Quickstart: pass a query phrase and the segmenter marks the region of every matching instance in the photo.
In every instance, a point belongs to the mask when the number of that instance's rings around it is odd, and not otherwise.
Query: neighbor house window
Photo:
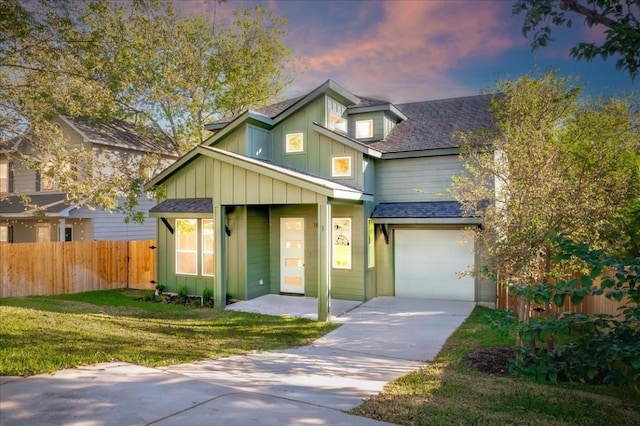
[[[51,240],[51,229],[50,225],[38,225],[36,228],[36,241],[39,242],[50,242]]]
[[[356,121],[356,139],[367,138],[373,138],[373,119],[368,120],[360,120]]]
[[[332,242],[333,246],[332,259],[333,268],[340,269],[350,269],[351,267],[352,252],[351,239],[351,218],[332,218]]]
[[[12,188],[10,188],[10,174],[11,172],[10,167],[10,163],[7,161],[0,161],[0,193],[12,192]]]
[[[214,241],[214,223],[213,219],[202,219],[201,243],[202,247],[202,259],[201,274],[204,276],[213,276],[215,270]]]
[[[176,257],[176,273],[180,274],[197,275],[198,246],[197,241],[198,237],[197,230],[197,219],[176,219],[175,233]]]
[[[369,219],[368,222],[368,264],[369,268],[375,267],[375,229],[373,220]]]
[[[5,242],[9,242],[9,226],[4,225],[0,225],[0,243]]]
[[[38,184],[36,190],[39,191],[53,191],[57,189],[56,181],[53,177],[49,176],[38,171],[37,174],[37,180]]]
[[[286,153],[296,153],[303,152],[304,148],[303,141],[303,133],[290,133],[286,134],[285,141],[285,149]]]
[[[351,168],[352,160],[351,156],[340,156],[336,157],[332,157],[332,177],[350,177],[352,174]]]

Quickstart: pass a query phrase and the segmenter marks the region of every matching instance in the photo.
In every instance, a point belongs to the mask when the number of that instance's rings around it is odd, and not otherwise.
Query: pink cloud
[[[384,85],[393,85],[394,97],[415,95],[415,83],[419,82],[421,87],[433,86],[454,96],[462,92],[468,93],[468,88],[454,82],[446,77],[447,71],[471,59],[486,60],[515,46],[526,44],[526,40],[508,36],[508,27],[502,24],[505,19],[504,2],[430,1],[389,1],[385,2],[364,2],[368,7],[372,4],[382,9],[382,18],[363,32],[352,34],[336,45],[324,45],[321,38],[315,37],[312,44],[306,42],[304,50],[299,50],[296,41],[293,47],[307,65],[308,72],[298,83],[306,82],[312,75],[316,85],[328,78],[332,78],[348,87],[366,94],[372,86],[383,92],[387,91]],[[398,86],[406,88],[406,95],[402,95]],[[361,12],[361,16],[371,16]]]

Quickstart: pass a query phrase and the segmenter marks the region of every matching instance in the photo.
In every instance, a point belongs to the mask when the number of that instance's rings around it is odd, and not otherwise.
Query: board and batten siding
[[[227,271],[227,292],[232,298],[246,300],[247,266],[247,211],[245,206],[238,206],[231,208],[227,208],[227,225],[230,231],[230,235],[226,237]]]
[[[251,125],[247,125],[247,155],[251,157],[271,161],[272,140],[271,131]]]
[[[269,222],[269,208],[261,206],[247,206],[247,240],[246,240],[247,252],[247,290],[246,298],[250,299],[270,293],[271,282],[270,269],[270,245]]]
[[[452,183],[452,177],[463,173],[464,169],[459,156],[448,156],[394,159],[378,161],[376,169],[376,202],[407,202],[440,201],[453,199],[447,192]]]
[[[223,138],[214,145],[217,149],[218,148],[237,153],[243,155],[251,155],[247,153],[247,126],[241,125]]]

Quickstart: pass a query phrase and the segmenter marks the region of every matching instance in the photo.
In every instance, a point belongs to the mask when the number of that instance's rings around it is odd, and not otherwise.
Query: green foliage
[[[188,294],[188,291],[186,285],[179,285],[176,290],[177,294],[181,300],[185,300]]]
[[[513,9],[513,15],[525,14],[522,30],[525,37],[533,33],[531,45],[534,49],[546,46],[551,41],[552,27],[572,27],[573,17],[581,15],[584,19],[584,23],[589,27],[596,26],[602,26],[606,37],[601,44],[581,42],[571,48],[571,55],[578,59],[591,60],[599,56],[604,59],[613,56],[620,56],[616,61],[616,69],[625,69],[634,80],[640,70],[640,2],[635,0],[516,0]]]
[[[207,287],[206,286],[203,290],[202,295],[203,303],[205,303],[205,304],[211,300],[213,296],[213,293],[211,289]]]
[[[552,381],[565,380],[622,385],[631,384],[640,390],[640,258],[624,261],[604,255],[603,250],[592,250],[585,244],[577,244],[559,235],[556,240],[562,251],[559,257],[564,259],[576,257],[590,266],[589,273],[570,280],[562,280],[554,284],[545,283],[517,288],[515,294],[528,304],[533,302],[543,306],[563,306],[567,297],[574,305],[581,303],[587,295],[603,295],[609,299],[625,302],[619,309],[619,315],[573,313],[568,311],[557,317],[544,316],[521,319],[509,311],[497,311],[491,318],[493,327],[506,332],[515,332],[524,344],[520,349],[519,356],[511,363],[511,370],[516,375],[531,377],[540,381]],[[599,286],[592,285],[597,277],[603,277]],[[556,347],[555,342],[565,342]]]
[[[165,284],[157,283],[155,287],[155,288],[159,294],[162,294],[166,288]]]
[[[581,88],[570,78],[561,78],[553,71],[538,77],[524,76],[514,81],[500,82],[491,108],[495,122],[494,128],[459,135],[461,154],[467,172],[454,179],[453,193],[467,214],[480,218],[483,227],[475,234],[487,273],[500,281],[528,285],[555,279],[566,279],[585,265],[577,258],[552,261],[560,249],[549,235],[549,230],[556,230],[572,238],[621,257],[639,256],[637,239],[637,212],[631,208],[640,200],[640,130],[638,126],[640,115],[636,99],[600,99],[593,101],[581,98]]]
[[[58,180],[60,190],[69,194],[69,202],[125,212],[129,220],[140,221],[144,218],[136,209],[142,183],[150,178],[148,170],[159,171],[159,158],[98,155],[82,146],[71,146],[49,121],[58,113],[106,124],[117,118],[133,123],[139,132],[149,134],[163,151],[184,152],[209,137],[204,124],[246,108],[261,106],[276,99],[290,79],[288,63],[292,53],[283,43],[285,21],[259,5],[252,9],[238,9],[232,21],[209,21],[207,17],[176,13],[172,1],[142,0],[126,3],[103,0],[0,0],[0,121],[0,142],[26,137],[30,144],[28,167]]]

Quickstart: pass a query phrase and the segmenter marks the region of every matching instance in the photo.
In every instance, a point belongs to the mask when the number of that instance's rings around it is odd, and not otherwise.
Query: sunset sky
[[[554,41],[546,47],[533,52],[521,32],[523,16],[511,16],[512,0],[311,0],[272,0],[260,3],[288,21],[286,42],[305,71],[297,74],[293,83],[287,90],[286,97],[296,96],[309,91],[330,78],[356,94],[385,99],[397,103],[471,95],[494,88],[496,80],[511,79],[523,74],[555,68],[561,73],[578,76],[590,95],[623,95],[639,90],[638,82],[633,82],[627,73],[615,70],[615,57],[607,60],[579,61],[569,56],[570,47],[578,41],[595,41],[604,39],[603,29],[586,27],[577,15],[572,29],[555,30]],[[176,6],[211,16],[228,16],[235,7],[253,5],[255,1],[230,0],[226,3],[218,4],[211,0],[184,0]]]

